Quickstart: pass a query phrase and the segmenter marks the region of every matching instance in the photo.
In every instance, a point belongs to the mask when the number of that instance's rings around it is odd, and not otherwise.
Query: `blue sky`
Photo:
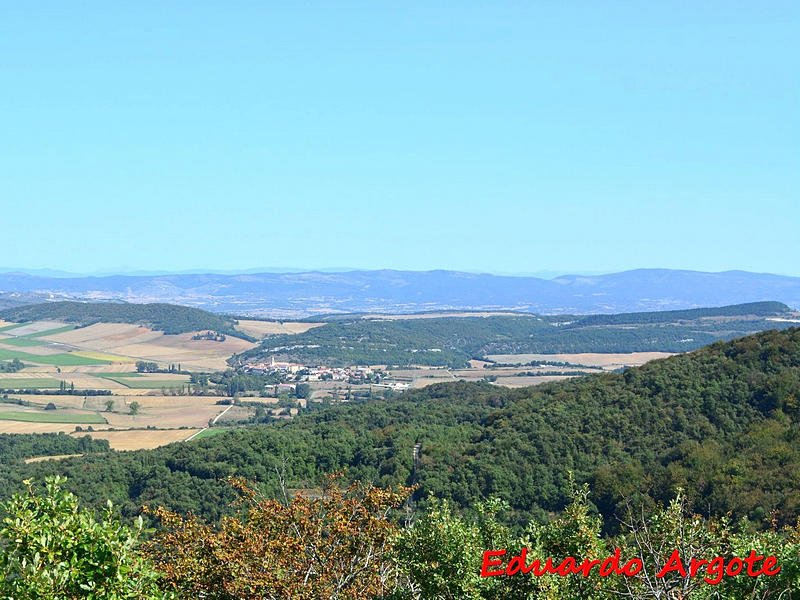
[[[351,267],[414,269],[442,268],[507,273],[613,271],[644,266],[722,271],[733,268],[800,275],[800,5],[795,2],[368,2],[193,2],[4,2],[0,10],[0,216],[4,244],[0,267],[77,271]]]

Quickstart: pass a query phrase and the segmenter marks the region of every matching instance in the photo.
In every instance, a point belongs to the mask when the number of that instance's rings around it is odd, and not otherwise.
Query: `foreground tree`
[[[401,506],[410,491],[405,488],[387,490],[355,483],[344,489],[339,488],[336,475],[330,477],[322,490],[309,494],[298,493],[291,499],[286,496],[283,502],[263,497],[253,486],[242,480],[230,480],[241,496],[241,510],[233,516],[223,518],[217,527],[210,526],[193,516],[182,516],[161,508],[152,511],[165,526],[148,546],[149,554],[164,573],[166,587],[177,592],[180,598],[215,600],[256,600],[279,599],[306,600],[367,600],[386,596],[398,587],[399,573],[389,553],[397,528],[388,517],[391,510]]]
[[[120,524],[109,502],[99,521],[87,510],[79,508],[78,498],[60,487],[66,479],[55,477],[46,479],[44,494],[26,480],[27,491],[13,497],[0,508],[5,515],[0,533],[0,597],[4,600],[140,600],[144,598],[155,600],[170,598],[157,588],[158,575],[150,563],[137,552],[138,539],[142,529],[141,518],[131,528]]]

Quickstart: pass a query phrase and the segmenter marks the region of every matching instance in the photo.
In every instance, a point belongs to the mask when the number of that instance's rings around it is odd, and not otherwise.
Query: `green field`
[[[8,331],[17,328],[21,327],[27,323],[16,323],[9,325],[1,327],[0,328],[0,332]]]
[[[60,366],[75,366],[98,365],[104,365],[111,364],[111,361],[95,359],[86,357],[78,356],[68,353],[49,355],[36,355],[23,352],[0,348],[0,360],[10,360],[17,358],[23,362],[27,362]]]
[[[209,428],[211,429],[206,429],[197,434],[191,441],[215,436],[224,433],[233,429],[234,428]]]
[[[172,388],[176,388],[186,384],[186,381],[176,380],[162,380],[146,378],[138,378],[131,376],[120,377],[117,375],[112,376],[103,376],[103,378],[118,383],[132,389],[149,389]]]
[[[22,337],[16,337],[0,338],[0,344],[11,346],[39,346],[46,345],[46,342],[41,341],[20,336]]]
[[[59,388],[61,381],[57,379],[44,377],[46,378],[0,378],[0,389],[26,389],[30,388],[43,389],[52,389]]]
[[[0,420],[27,422],[54,423],[96,424],[105,424],[108,422],[100,415],[88,413],[84,414],[64,413],[60,413],[56,411],[43,411],[41,412],[0,412]]]

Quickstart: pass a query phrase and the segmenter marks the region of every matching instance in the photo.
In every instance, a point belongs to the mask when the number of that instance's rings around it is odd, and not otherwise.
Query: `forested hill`
[[[724,317],[743,317],[747,316],[762,317],[773,317],[788,316],[793,312],[785,303],[770,301],[763,301],[718,307],[663,311],[592,315],[582,318],[578,324],[582,326],[597,325],[610,325],[656,323],[665,323]]]
[[[213,519],[219,517],[230,501],[229,488],[219,479],[234,474],[258,480],[274,493],[277,483],[276,470],[284,462],[291,487],[310,487],[325,473],[347,468],[348,476],[383,483],[418,481],[420,503],[430,494],[451,498],[466,508],[482,497],[497,495],[507,499],[520,518],[559,510],[566,504],[568,472],[591,485],[593,502],[610,519],[624,497],[659,500],[672,497],[677,486],[684,487],[698,510],[762,519],[774,512],[780,521],[793,521],[800,509],[800,328],[769,331],[658,361],[617,374],[603,374],[531,388],[511,390],[484,384],[453,383],[436,385],[387,400],[333,406],[302,415],[291,421],[249,428],[150,451],[99,454],[52,463],[0,465],[0,497],[6,497],[24,478],[58,472],[70,477],[73,488],[89,502],[101,505],[108,496],[132,514],[143,504],[163,504],[182,511],[193,510]],[[420,464],[413,475],[412,448],[421,443]]]
[[[757,302],[714,308],[591,316],[568,315],[553,316],[524,314],[483,316],[436,317],[409,319],[366,318],[357,316],[331,322],[298,335],[277,335],[268,337],[260,347],[249,350],[238,357],[240,361],[257,361],[272,357],[313,365],[387,364],[392,365],[423,365],[465,367],[470,358],[484,358],[492,354],[617,353],[649,351],[684,352],[700,348],[719,340],[728,340],[768,329],[789,327],[798,316],[781,302]]]
[[[43,320],[54,320],[83,325],[88,325],[100,322],[140,324],[170,334],[175,334],[206,330],[212,330],[232,336],[250,338],[234,328],[236,321],[232,318],[195,308],[168,304],[93,303],[69,301],[61,301],[23,306],[0,311],[0,319],[15,322]]]

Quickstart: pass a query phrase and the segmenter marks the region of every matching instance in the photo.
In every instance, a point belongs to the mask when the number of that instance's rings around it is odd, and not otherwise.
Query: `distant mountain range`
[[[289,318],[321,314],[370,312],[401,313],[446,310],[510,310],[548,314],[583,314],[684,309],[769,300],[780,301],[795,309],[800,308],[800,278],[738,271],[714,273],[663,269],[641,269],[612,274],[587,276],[568,275],[547,279],[445,271],[374,271],[220,274],[117,275],[96,277],[57,277],[16,273],[0,274],[0,307],[37,301],[73,299],[174,303],[233,314]]]

